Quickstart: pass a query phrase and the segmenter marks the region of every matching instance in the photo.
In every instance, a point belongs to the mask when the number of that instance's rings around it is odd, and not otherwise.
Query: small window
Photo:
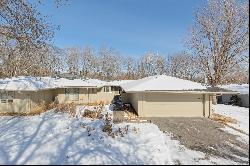
[[[107,86],[104,87],[104,92],[109,92],[109,87]]]
[[[93,88],[92,91],[92,93],[97,93],[97,89],[95,88]]]
[[[14,91],[0,91],[0,97],[1,103],[13,103],[14,95]]]
[[[97,93],[97,89],[95,88],[89,88],[88,91],[89,89],[89,94],[96,94]]]
[[[102,88],[99,88],[98,87],[97,92],[101,92],[102,90]]]
[[[13,100],[10,100],[9,98],[8,103],[13,103]]]
[[[88,89],[86,88],[82,88],[81,91],[81,93],[86,94],[88,93]]]
[[[68,100],[75,101],[79,100],[79,88],[68,88],[66,89],[65,90],[65,98]]]
[[[3,99],[2,98],[1,103],[7,103],[7,100]]]
[[[117,86],[112,86],[111,89],[111,91],[119,91],[121,89]]]
[[[77,88],[75,89],[73,89],[72,101],[73,100],[77,100],[75,101],[79,100],[79,89]]]

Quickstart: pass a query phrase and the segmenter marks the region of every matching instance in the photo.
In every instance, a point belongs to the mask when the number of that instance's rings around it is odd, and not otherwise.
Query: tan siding
[[[10,113],[16,113],[27,112],[25,113],[31,112],[34,107],[43,102],[48,103],[46,104],[53,102],[55,94],[53,90],[44,90],[46,91],[41,91],[33,92],[35,91],[29,92],[15,92],[13,103],[0,103],[0,112],[3,113],[9,112]]]
[[[57,94],[58,102],[61,103],[73,103],[71,102],[78,104],[83,104],[94,103],[103,102],[106,104],[110,104],[113,99],[116,94],[117,96],[117,92],[105,92],[101,89],[93,88],[80,88],[79,91],[79,100],[73,100],[75,101],[69,100],[67,99],[65,93],[65,89],[59,89],[57,90],[58,96]]]

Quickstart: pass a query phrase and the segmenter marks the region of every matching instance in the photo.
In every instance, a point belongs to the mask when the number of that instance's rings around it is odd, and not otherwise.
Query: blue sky
[[[61,48],[75,46],[82,46],[89,45],[98,48],[104,46],[111,47],[119,51],[122,55],[129,56],[140,56],[149,51],[157,51],[160,53],[167,55],[183,50],[183,41],[187,35],[188,29],[193,24],[193,16],[194,10],[201,6],[206,1],[202,0],[69,0],[69,5],[66,5],[60,8],[56,8],[53,4],[52,0],[45,0],[43,5],[40,9],[42,13],[50,16],[53,24],[60,25],[60,30],[57,30],[53,41],[55,45]]]

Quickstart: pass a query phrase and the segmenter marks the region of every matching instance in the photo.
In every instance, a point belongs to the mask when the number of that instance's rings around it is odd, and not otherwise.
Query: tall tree
[[[239,1],[231,0],[208,0],[207,5],[197,11],[195,15],[195,23],[192,28],[190,37],[187,41],[190,50],[197,56],[210,85],[214,87],[222,83],[222,80],[230,73],[230,69],[245,59],[244,55],[245,56],[249,56],[248,52],[249,50],[249,2],[240,3]]]
[[[120,78],[122,79],[135,79],[137,74],[136,63],[135,59],[134,59],[131,57],[125,57],[122,62],[124,63],[122,63],[123,65],[123,71],[125,72],[123,77]]]
[[[100,70],[100,74],[103,79],[111,80],[118,76],[121,70],[121,65],[119,56],[118,52],[111,48],[108,48],[104,47],[99,50],[99,60]]]
[[[76,47],[72,47],[74,48],[69,48],[66,50],[67,54],[66,61],[68,68],[68,72],[73,75],[79,75],[80,64],[79,59],[80,61],[80,54],[81,56],[80,48]]]
[[[94,49],[88,46],[87,46],[85,47],[84,47],[80,57],[81,74],[82,75],[86,77],[89,77],[93,75],[93,72],[95,72],[95,68],[96,64],[95,61],[96,59],[94,53]]]
[[[167,63],[166,62],[166,58],[164,56],[160,55],[157,53],[156,52],[155,59],[155,74],[159,75],[166,74],[166,67]]]
[[[37,2],[41,3],[44,0],[36,0],[31,3],[31,1],[23,0],[0,0],[0,60],[3,62],[0,66],[1,72],[1,76],[33,75],[35,73],[39,73],[43,70],[47,70],[46,65],[39,66],[42,62],[47,63],[48,54],[52,54],[53,50],[49,48],[50,42],[54,35],[55,27],[49,21],[48,17],[40,13],[37,9]],[[65,0],[54,0],[55,4],[60,7]],[[47,74],[47,71],[42,72]],[[50,53],[47,51],[52,51]]]
[[[30,45],[34,46],[39,46],[46,43],[48,41],[53,37],[54,31],[53,26],[47,21],[46,16],[42,16],[40,12],[37,11],[37,9],[25,0],[0,0],[0,35],[5,37],[9,40],[11,40],[12,44],[17,46],[22,50],[26,50],[30,49]]]
[[[168,70],[168,74],[174,77],[195,81],[200,81],[199,78],[199,76],[200,78],[202,73],[201,66],[198,61],[196,57],[188,54],[185,52],[182,52],[174,54],[173,55],[168,57],[168,66],[167,64]]]

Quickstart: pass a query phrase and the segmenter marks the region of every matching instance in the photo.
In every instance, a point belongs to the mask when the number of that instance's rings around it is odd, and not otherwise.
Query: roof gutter
[[[28,90],[24,89],[0,89],[0,91],[15,91],[22,92],[20,91],[27,92],[35,92],[40,91],[51,90],[65,88],[100,88],[103,86],[59,86],[57,87],[49,88],[35,89],[31,90],[33,89]]]
[[[217,91],[219,92],[203,91],[165,91],[159,90],[161,91],[153,90],[147,90],[145,91],[124,91],[127,93],[150,93],[148,92],[153,93],[169,93],[180,94],[184,93],[191,94],[212,94],[216,95],[231,94],[233,95],[240,94],[239,92],[221,92]]]

